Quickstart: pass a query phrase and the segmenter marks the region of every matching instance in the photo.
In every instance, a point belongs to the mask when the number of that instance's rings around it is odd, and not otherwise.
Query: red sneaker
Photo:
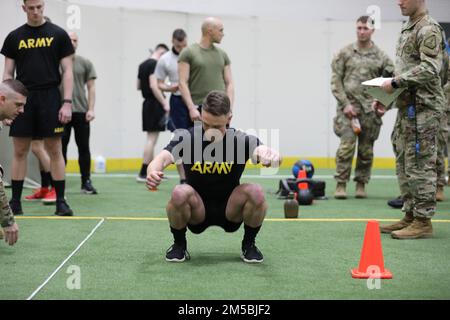
[[[52,190],[48,192],[44,198],[42,200],[43,203],[46,204],[52,204],[56,203],[56,192],[54,188],[52,188]]]
[[[25,197],[25,201],[36,201],[41,200],[46,197],[46,195],[50,192],[51,192],[49,188],[47,187],[43,187],[36,189],[32,195],[28,196]]]

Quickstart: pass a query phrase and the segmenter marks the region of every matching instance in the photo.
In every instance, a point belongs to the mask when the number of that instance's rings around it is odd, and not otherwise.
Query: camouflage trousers
[[[366,114],[362,113],[358,116],[361,126],[361,133],[357,136],[353,131],[350,120],[343,112],[339,112],[334,119],[334,132],[340,139],[340,143],[336,155],[336,169],[335,178],[337,182],[346,182],[350,180],[353,159],[357,145],[357,155],[354,181],[367,184],[370,179],[373,162],[373,151],[374,143],[378,138],[382,122],[381,118],[372,112]]]
[[[449,139],[448,120],[448,115],[445,111],[440,119],[440,129],[438,135],[437,161],[437,186],[442,187],[446,185],[446,179],[445,181],[446,171],[445,160],[446,156],[448,140]]]
[[[428,110],[422,110],[417,113],[417,131],[416,128],[416,121],[407,118],[407,110],[399,110],[393,132],[391,138],[396,158],[396,171],[399,185],[404,204],[403,210],[416,216],[426,218],[431,218],[435,213],[436,209],[437,161],[437,155],[439,126],[441,114]],[[416,141],[420,147],[416,150]]]
[[[3,183],[1,179],[1,171],[0,174],[0,228],[3,227],[8,227],[14,224],[15,220],[13,215],[9,206],[8,200],[5,192]]]

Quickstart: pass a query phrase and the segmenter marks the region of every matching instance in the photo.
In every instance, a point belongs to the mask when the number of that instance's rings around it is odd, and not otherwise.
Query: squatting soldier
[[[23,84],[16,80],[7,80],[0,84],[0,121],[7,119],[14,120],[18,115],[24,111],[24,106],[26,102],[26,97],[28,94],[27,90]],[[2,180],[3,174],[3,170],[0,165],[0,239],[5,238],[5,241],[10,245],[14,245],[18,239],[18,227],[15,221],[5,193]]]
[[[374,32],[372,25],[373,21],[367,16],[362,16],[357,21],[357,42],[349,45],[342,49],[332,61],[332,79],[331,84],[332,92],[337,100],[337,114],[334,120],[334,132],[340,139],[340,144],[336,156],[336,172],[335,177],[337,184],[335,198],[340,199],[347,199],[346,184],[350,179],[353,158],[358,140],[357,160],[355,172],[356,198],[367,198],[365,187],[370,178],[373,159],[373,146],[379,135],[382,122],[381,117],[384,114],[376,112],[373,108],[373,98],[365,92],[361,82],[379,77],[391,77],[394,70],[393,61],[370,40]],[[352,119],[358,118],[362,130],[359,134],[352,129]]]

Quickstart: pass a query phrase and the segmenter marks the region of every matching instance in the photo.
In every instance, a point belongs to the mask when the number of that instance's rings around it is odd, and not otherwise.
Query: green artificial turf
[[[71,176],[67,179],[67,198],[78,219],[53,219],[54,207],[33,203],[23,203],[25,216],[18,220],[20,227],[20,239],[18,245],[12,248],[0,243],[0,261],[2,269],[2,281],[0,285],[0,299],[27,299],[89,234],[102,218],[107,219],[81,248],[42,289],[33,299],[223,299],[227,300],[246,299],[450,299],[450,200],[439,204],[435,219],[446,220],[434,223],[434,239],[407,241],[392,240],[388,235],[381,235],[385,265],[394,275],[393,280],[381,280],[381,289],[369,290],[366,280],[351,279],[350,269],[358,267],[366,225],[365,221],[354,220],[338,221],[333,219],[398,219],[402,212],[387,207],[386,201],[398,195],[398,187],[391,170],[374,170],[376,176],[368,186],[369,198],[364,200],[354,199],[354,182],[349,183],[349,199],[344,201],[332,199],[335,185],[331,170],[318,170],[317,175],[326,176],[328,200],[316,201],[312,206],[300,207],[300,220],[290,221],[283,219],[283,200],[277,200],[275,194],[279,178],[267,179],[244,178],[242,182],[260,183],[264,187],[269,205],[268,218],[256,240],[266,260],[260,265],[245,265],[239,257],[243,228],[234,234],[227,234],[215,226],[200,235],[188,234],[188,247],[192,260],[181,264],[167,263],[164,259],[165,251],[173,242],[165,216],[165,206],[177,178],[171,177],[161,186],[158,192],[148,192],[142,184],[136,183],[133,176],[106,176],[92,177],[100,195],[88,196],[79,194],[79,177]],[[69,290],[66,282],[72,274],[67,273],[70,266],[78,266],[81,272],[81,290]],[[248,170],[246,175],[258,175],[258,170]],[[450,189],[445,189],[446,196],[450,199]],[[290,174],[287,170],[279,174]],[[25,189],[24,196],[31,191]]]

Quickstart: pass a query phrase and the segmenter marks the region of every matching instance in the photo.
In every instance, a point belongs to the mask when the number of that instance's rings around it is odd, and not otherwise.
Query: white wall
[[[370,6],[375,5],[380,7],[383,20],[386,21],[399,20],[401,16],[397,6],[397,0],[279,0],[229,0],[225,1],[221,0],[172,0],[168,1],[154,0],[67,0],[68,2],[73,3],[93,5],[113,8],[123,7],[121,8],[154,10],[225,16],[257,17],[268,18],[293,18],[296,20],[325,20],[327,19],[349,21],[354,19],[356,15],[361,15]],[[450,7],[450,1],[446,0],[426,0],[428,8],[434,17],[441,22],[449,19]]]
[[[330,63],[334,53],[347,44],[355,40],[354,21],[372,1],[353,0],[341,1],[280,1],[275,3],[266,1],[238,1],[227,1],[226,9],[217,1],[175,1],[159,4],[154,1],[145,1],[146,8],[161,9],[166,11],[114,8],[104,8],[81,5],[82,21],[78,53],[92,60],[97,70],[98,76],[97,118],[92,126],[91,147],[94,156],[100,154],[108,158],[137,158],[141,156],[145,136],[141,129],[141,95],[136,89],[137,66],[148,57],[148,50],[161,41],[169,44],[173,29],[181,27],[187,31],[190,44],[200,38],[200,25],[206,14],[224,12],[225,37],[221,46],[230,55],[236,88],[236,98],[234,126],[244,129],[280,129],[280,150],[285,156],[320,157],[334,157],[338,142],[332,131],[332,119],[335,113],[335,101],[330,92]],[[382,29],[375,32],[374,41],[392,57],[401,22],[394,0],[378,1],[387,20],[382,22]],[[1,0],[0,44],[12,29],[24,23],[25,15],[21,12],[19,0]],[[375,149],[376,157],[393,157],[389,137],[396,112],[392,112],[385,117],[385,123]],[[65,27],[67,18],[66,9],[68,3],[54,0],[46,0],[46,13],[57,24]],[[431,13],[440,15],[442,21],[450,21],[450,1],[429,1]],[[158,150],[162,148],[171,135],[167,133],[161,135]],[[76,159],[76,148],[72,142],[69,151],[69,159]],[[128,4],[139,8],[144,2],[132,1]],[[121,1],[109,1],[102,4],[116,5]],[[184,12],[174,12],[176,3]],[[0,73],[4,67],[0,62]]]

